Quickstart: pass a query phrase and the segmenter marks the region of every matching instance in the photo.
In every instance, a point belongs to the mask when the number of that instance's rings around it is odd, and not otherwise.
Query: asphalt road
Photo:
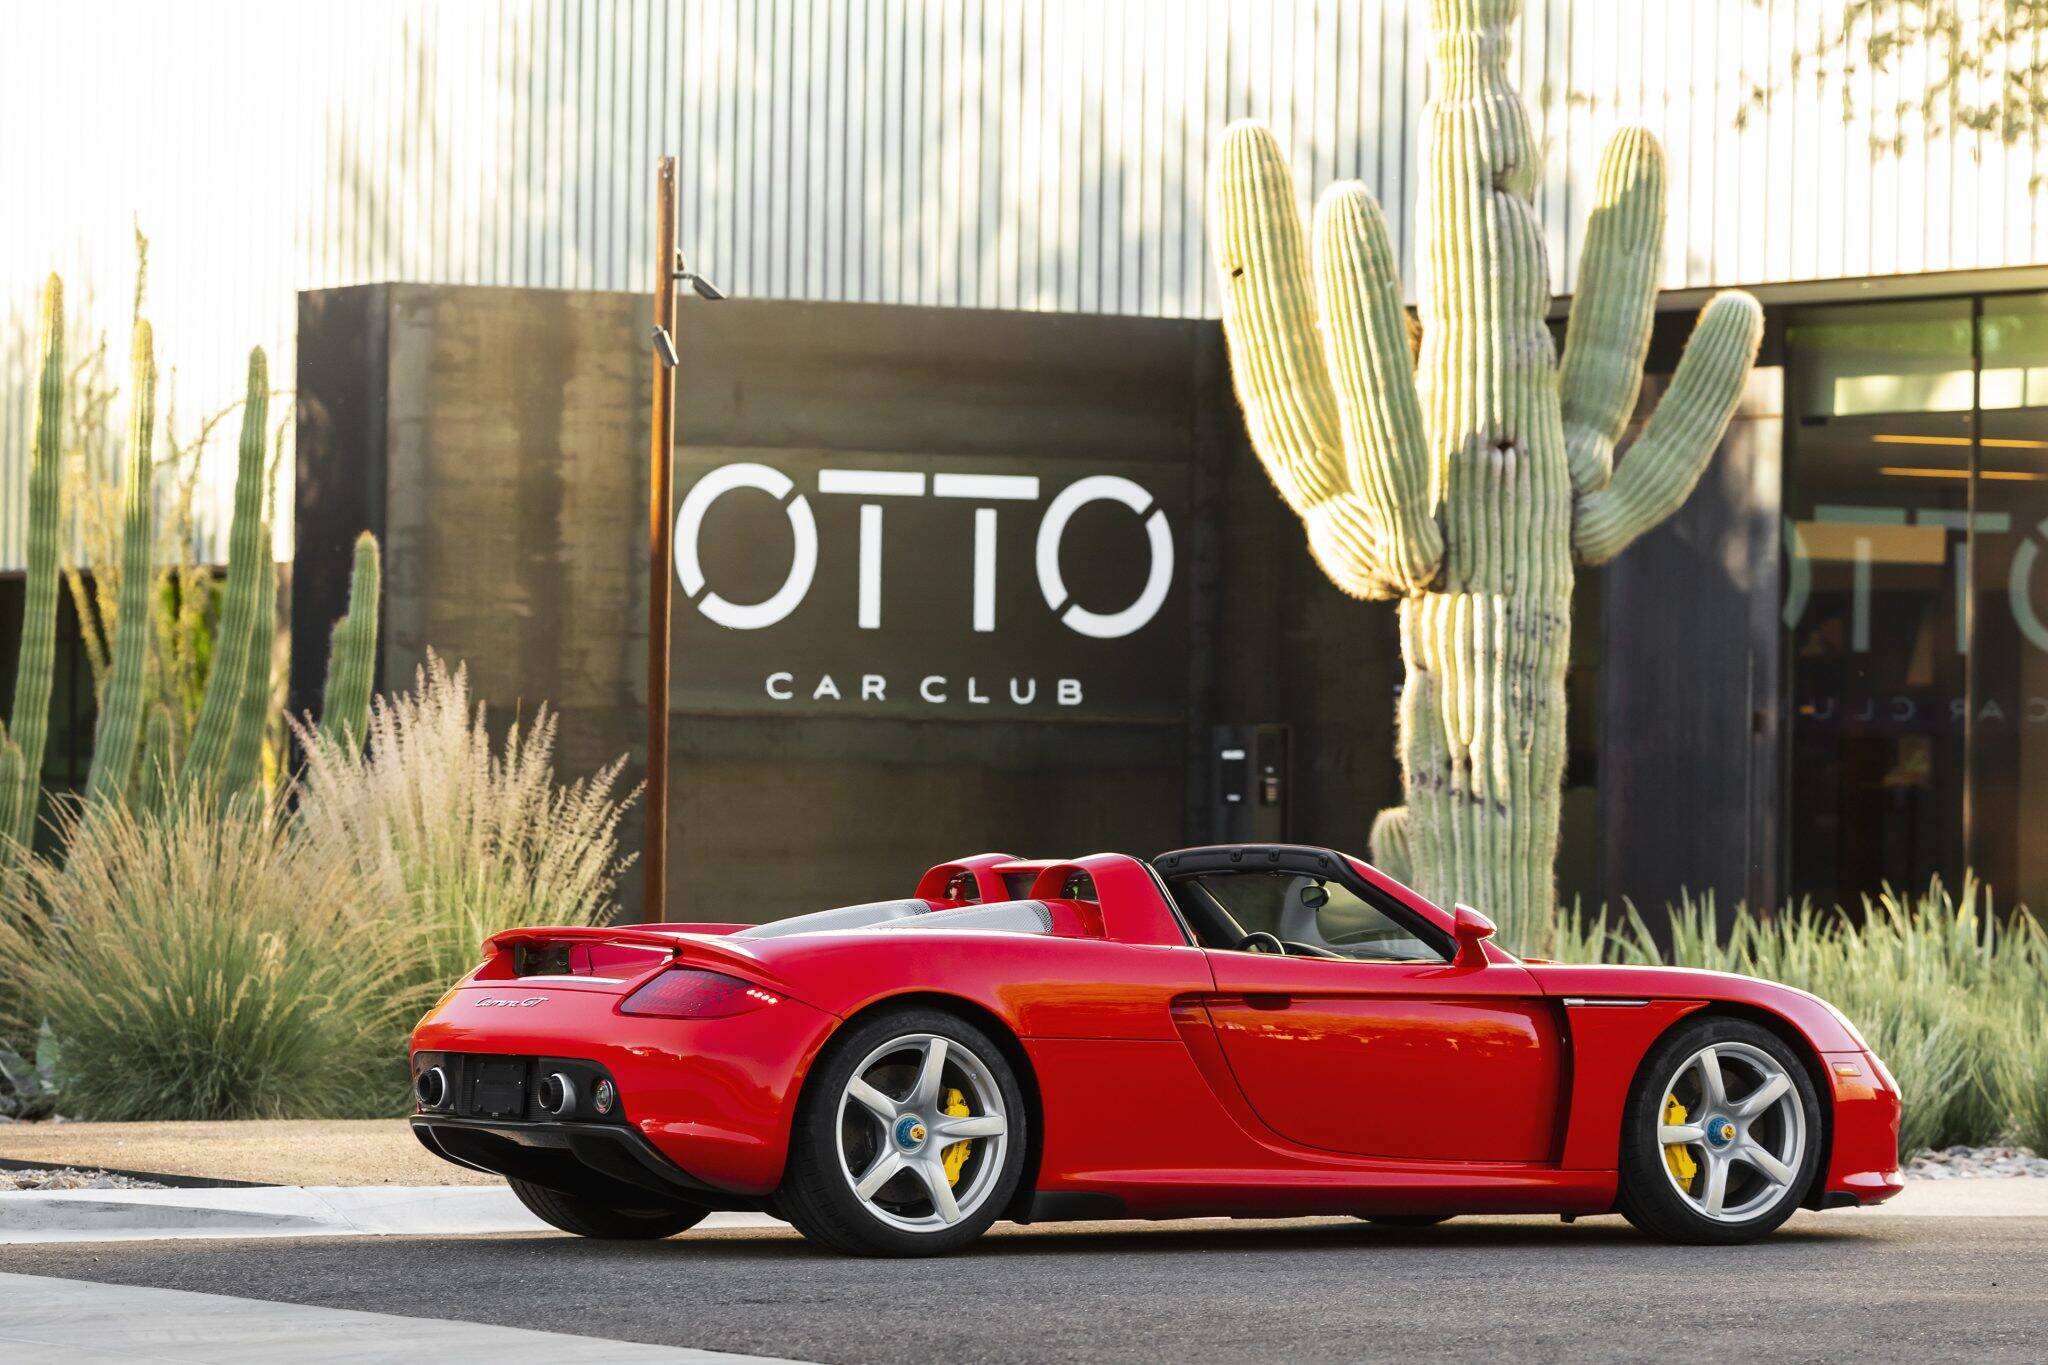
[[[1801,1217],[1763,1245],[1727,1250],[1676,1249],[1646,1242],[1617,1221],[1462,1220],[1427,1231],[1397,1231],[1355,1223],[1103,1225],[998,1230],[966,1255],[940,1261],[882,1262],[832,1258],[781,1232],[727,1232],[628,1246],[546,1236],[103,1243],[0,1247],[0,1271],[172,1288],[829,1362],[980,1361],[1326,1361],[1382,1359],[2041,1360],[2048,1355],[2048,1218],[1898,1218],[1855,1212]]]

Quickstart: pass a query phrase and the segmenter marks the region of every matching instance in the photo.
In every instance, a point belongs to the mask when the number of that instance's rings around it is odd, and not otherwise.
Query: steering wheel
[[[1349,960],[1346,955],[1315,945],[1293,940],[1281,940],[1283,951],[1289,955],[1303,956],[1339,960]]]
[[[1277,955],[1286,955],[1287,949],[1284,943],[1274,934],[1262,930],[1246,934],[1236,946],[1239,951],[1271,953]]]

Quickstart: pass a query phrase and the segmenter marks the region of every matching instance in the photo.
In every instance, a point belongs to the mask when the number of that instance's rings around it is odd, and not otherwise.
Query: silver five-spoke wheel
[[[1771,1210],[1791,1192],[1803,1164],[1808,1138],[1806,1115],[1791,1077],[1780,1060],[1758,1047],[1739,1041],[1720,1041],[1693,1052],[1678,1065],[1666,1083],[1657,1143],[1664,1149],[1666,1177],[1680,1197],[1698,1214],[1719,1223],[1740,1224]]]
[[[838,1100],[836,1130],[840,1170],[855,1197],[879,1221],[907,1232],[927,1232],[948,1227],[975,1215],[998,1185],[1004,1169],[1010,1126],[1001,1088],[988,1065],[962,1044],[934,1033],[910,1033],[873,1048],[853,1069]]]

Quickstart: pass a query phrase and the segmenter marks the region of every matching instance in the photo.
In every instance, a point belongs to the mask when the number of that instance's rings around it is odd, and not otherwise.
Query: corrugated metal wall
[[[647,277],[650,163],[664,149],[682,155],[683,239],[691,260],[731,293],[1180,316],[1214,313],[1201,224],[1207,146],[1228,118],[1266,117],[1288,143],[1306,183],[1356,175],[1377,190],[1405,239],[1417,177],[1414,129],[1426,90],[1424,41],[1403,0],[361,0],[347,4],[71,2],[9,11],[10,78],[0,84],[0,179],[13,197],[0,240],[0,568],[20,562],[28,368],[39,274],[58,268],[124,356],[133,220],[154,239],[149,300],[185,427],[238,395],[245,348],[261,342],[288,383],[296,289],[387,279],[621,289]],[[1568,290],[1585,197],[1604,136],[1619,121],[1646,121],[1672,152],[1667,284],[1677,287],[2004,266],[2048,261],[2041,150],[1963,131],[1930,138],[1909,118],[1900,155],[1874,155],[1867,110],[1890,108],[1925,76],[1925,57],[1911,54],[1894,80],[1856,79],[1856,115],[1844,121],[1840,81],[1809,66],[1794,78],[1789,53],[1839,22],[1843,0],[1529,0],[1518,61],[1550,157],[1541,195],[1557,289]],[[1769,111],[1738,117],[1755,84],[1782,87]]]

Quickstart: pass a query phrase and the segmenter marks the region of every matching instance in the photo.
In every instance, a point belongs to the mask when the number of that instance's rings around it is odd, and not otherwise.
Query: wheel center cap
[[[923,1120],[915,1114],[906,1114],[897,1119],[892,1130],[893,1138],[897,1146],[905,1152],[914,1152],[923,1146],[928,1136],[928,1130]]]
[[[1705,1136],[1709,1144],[1718,1149],[1725,1147],[1732,1143],[1738,1134],[1734,1122],[1726,1117],[1718,1116],[1708,1120],[1704,1127]]]

